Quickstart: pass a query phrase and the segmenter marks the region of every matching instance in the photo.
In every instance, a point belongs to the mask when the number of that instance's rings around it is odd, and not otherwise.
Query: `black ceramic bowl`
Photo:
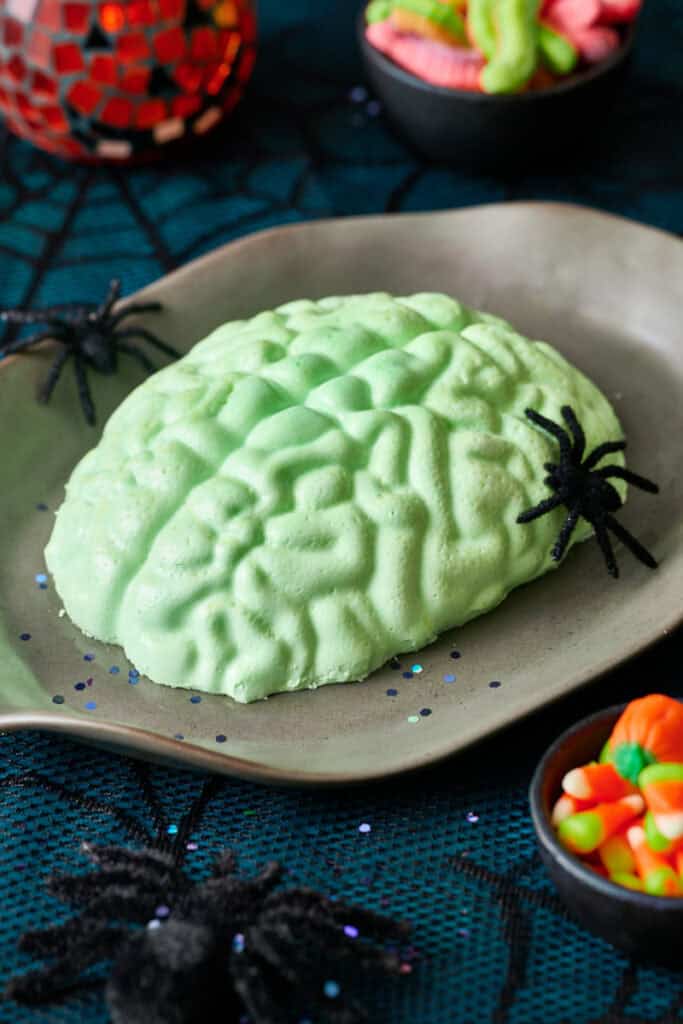
[[[552,806],[561,793],[561,780],[567,771],[597,758],[623,708],[616,706],[584,719],[560,736],[543,757],[534,775],[530,789],[531,811],[543,861],[563,900],[570,911],[583,926],[633,956],[682,969],[681,942],[683,935],[683,898],[667,898],[632,891],[597,875],[560,844],[550,820]]]
[[[412,75],[370,45],[365,36],[365,18],[362,12],[358,22],[359,38],[367,76],[374,91],[382,101],[389,117],[403,136],[421,153],[434,160],[460,166],[464,169],[501,172],[533,166],[537,167],[572,154],[579,157],[591,143],[591,136],[609,114],[610,107],[617,95],[633,44],[636,29],[631,25],[625,35],[621,48],[600,64],[571,76],[546,90],[512,95],[492,95],[434,86]]]

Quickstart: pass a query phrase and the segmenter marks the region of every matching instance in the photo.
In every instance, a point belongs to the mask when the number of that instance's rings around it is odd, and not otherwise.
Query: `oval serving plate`
[[[154,330],[184,351],[219,324],[296,298],[379,290],[400,294],[437,289],[507,318],[528,335],[548,340],[595,380],[613,402],[629,437],[629,464],[661,483],[658,499],[633,491],[621,517],[662,562],[652,573],[618,548],[622,577],[616,582],[607,576],[594,540],[573,550],[561,570],[514,592],[498,609],[360,682],[274,697],[246,707],[224,698],[165,688],[134,676],[120,649],[89,641],[64,616],[50,580],[45,590],[35,576],[45,572],[42,553],[70,471],[99,435],[83,424],[69,367],[47,408],[33,400],[54,352],[50,345],[29,357],[9,358],[0,375],[1,496],[3,515],[0,549],[0,729],[52,729],[144,757],[173,761],[260,781],[307,784],[341,784],[377,778],[425,765],[459,750],[610,669],[674,628],[683,615],[683,479],[679,471],[683,420],[683,347],[680,330],[680,283],[683,278],[683,245],[673,237],[604,214],[557,204],[521,203],[486,206],[453,212],[319,222],[270,231],[229,245],[156,282],[138,296],[163,301],[165,312],[154,317]],[[117,378],[90,374],[101,424],[141,378],[135,365],[126,363]]]

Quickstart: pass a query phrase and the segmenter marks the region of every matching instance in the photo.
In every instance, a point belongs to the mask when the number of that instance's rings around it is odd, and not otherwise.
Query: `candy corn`
[[[627,830],[627,837],[635,859],[638,876],[643,880],[645,892],[654,895],[681,895],[681,887],[679,876],[664,855],[651,850],[647,843],[645,831],[642,826],[633,826]]]
[[[639,776],[639,783],[655,824],[659,832],[669,840],[675,840],[683,837],[683,764],[671,763],[659,763],[644,769]]]
[[[582,811],[567,818],[558,825],[558,835],[565,846],[574,852],[585,854],[597,849],[606,840],[643,811],[645,803],[639,794],[631,794],[613,802],[599,804],[590,810]]]
[[[574,814],[592,807],[592,802],[578,799],[564,792],[556,801],[551,814],[551,822],[556,828],[560,822]]]
[[[566,848],[579,856],[586,867],[617,884],[652,895],[683,898],[683,703],[661,694],[653,694],[630,703],[620,717],[596,761],[571,769],[562,778],[562,792],[552,808],[551,819],[561,841]],[[590,4],[601,0],[562,0],[563,9],[574,12],[577,17],[587,17]],[[554,7],[560,0],[545,0],[543,12]]]
[[[632,850],[625,833],[623,831],[607,838],[598,849],[599,855],[602,863],[610,875],[619,874],[633,874],[636,870],[636,862]]]
[[[564,792],[580,800],[599,802],[612,802],[637,791],[635,786],[618,774],[614,766],[610,763],[603,764],[593,763],[572,770],[564,776],[562,784]]]
[[[624,872],[616,872],[610,875],[610,880],[627,888],[637,891],[643,891],[644,887],[642,880],[635,874]]]

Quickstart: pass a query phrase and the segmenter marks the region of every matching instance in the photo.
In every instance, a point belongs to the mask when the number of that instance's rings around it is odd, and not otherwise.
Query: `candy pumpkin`
[[[640,774],[648,765],[660,762],[683,762],[683,704],[665,695],[653,694],[630,703],[618,720],[602,754],[601,760],[613,763],[620,774],[636,785]]]

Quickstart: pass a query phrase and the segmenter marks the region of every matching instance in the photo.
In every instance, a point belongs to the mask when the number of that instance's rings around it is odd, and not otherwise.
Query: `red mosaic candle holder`
[[[254,65],[256,36],[255,4],[247,0],[72,0],[0,0],[0,111],[11,131],[50,152],[73,160],[129,162],[153,157],[172,143],[202,137],[218,124],[239,100]]]

